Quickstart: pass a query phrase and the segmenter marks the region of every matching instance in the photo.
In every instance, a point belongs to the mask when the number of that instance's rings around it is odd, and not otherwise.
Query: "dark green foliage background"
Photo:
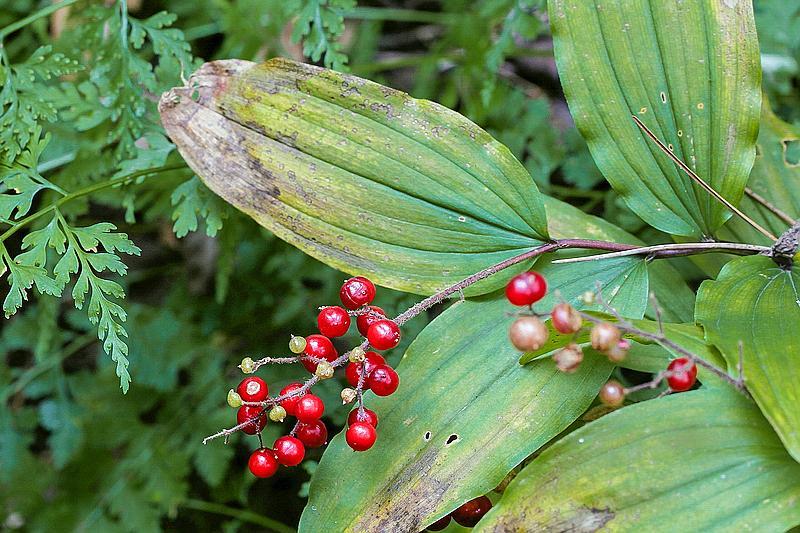
[[[201,445],[202,437],[233,423],[234,412],[224,404],[225,393],[242,378],[235,365],[246,355],[285,354],[289,333],[304,334],[313,331],[316,306],[334,303],[343,276],[289,247],[215,198],[187,169],[163,173],[123,189],[107,190],[64,206],[65,217],[82,226],[111,220],[142,250],[140,256],[122,257],[129,269],[127,276],[102,274],[125,285],[131,390],[122,396],[114,369],[84,311],[74,309],[69,287],[61,298],[36,295],[2,326],[0,382],[0,526],[5,530],[87,530],[108,531],[293,529],[305,502],[306,483],[321,452],[314,451],[302,468],[284,469],[274,478],[256,483],[246,470],[247,455],[256,444],[252,437]],[[181,80],[181,61],[232,57],[256,60],[282,55],[344,69],[456,109],[491,131],[541,180],[541,190],[614,222],[650,242],[661,240],[608,189],[572,123],[558,84],[543,4],[541,0],[387,0],[357,3],[353,0],[187,0],[129,2],[131,19],[143,20],[166,9],[177,16],[167,49],[151,40],[120,52],[96,36],[119,19],[119,4],[83,1],[73,5],[64,32],[54,41],[52,18],[43,18],[4,38],[8,63],[21,64],[42,45],[90,67],[59,79],[37,79],[29,91],[37,100],[54,102],[49,115],[27,117],[53,135],[39,162],[42,176],[70,191],[135,170],[181,161],[169,146],[156,120],[154,96]],[[800,59],[800,8],[779,0],[756,0],[766,91],[776,111],[788,122],[800,123],[798,80]],[[49,4],[22,0],[0,1],[0,29]],[[381,290],[377,303],[394,315],[414,303],[415,297]],[[295,369],[275,368],[262,373],[274,391],[298,375]],[[3,152],[24,137],[6,124],[0,135]],[[338,386],[328,382],[319,387],[329,406],[337,405]],[[48,191],[35,196],[32,212],[58,199]],[[426,324],[421,317],[407,326],[404,345]],[[22,231],[4,243],[12,255],[20,253]],[[345,409],[332,410],[329,426],[341,427]],[[118,94],[112,103],[92,91],[92,85]],[[690,278],[699,278],[690,262],[677,263]],[[269,443],[281,430],[273,424],[264,437]],[[396,363],[404,346],[391,355]]]

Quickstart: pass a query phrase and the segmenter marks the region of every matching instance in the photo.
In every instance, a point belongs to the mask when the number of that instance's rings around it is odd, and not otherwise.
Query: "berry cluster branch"
[[[602,298],[599,286],[596,295],[597,302],[603,306],[616,320],[616,327],[626,333],[655,342],[661,346],[688,359],[691,367],[695,364],[704,368],[719,378],[728,383],[744,395],[750,397],[745,385],[741,369],[736,379],[706,360],[669,339],[664,333],[660,307],[652,294],[651,300],[656,311],[656,317],[659,329],[659,333],[651,333],[635,326]],[[626,389],[626,393],[646,388],[654,388],[660,381],[688,370],[683,368],[677,368],[658,373],[652,381],[630,389]],[[587,313],[578,311],[582,318],[596,324],[603,324],[604,320]]]
[[[512,266],[545,254],[564,249],[583,249],[602,250],[611,253],[575,259],[584,260],[635,255],[645,255],[648,259],[667,258],[714,251],[734,252],[744,254],[769,254],[771,250],[766,247],[734,243],[693,243],[653,246],[639,246],[621,243],[584,239],[562,239],[549,242],[486,268],[420,301],[390,321],[398,327],[453,295],[476,283]],[[326,365],[330,373],[348,363],[360,363],[370,346],[369,340],[364,340],[360,345],[330,361],[304,355],[293,357],[266,357],[256,361],[246,358],[240,368],[246,373],[251,373],[266,364],[287,364],[306,361],[320,366]],[[270,407],[281,405],[286,400],[297,399],[305,395],[323,378],[316,373],[300,386],[282,394],[255,402],[241,402],[241,406],[262,407],[256,414],[232,427],[220,431],[203,439],[203,444],[221,437],[227,437],[257,422]],[[745,392],[742,384],[738,384],[728,375],[667,339],[663,334],[655,335],[639,330],[623,319],[620,323],[621,329],[642,336],[685,355]],[[357,399],[359,411],[363,417],[363,393],[365,386],[364,366],[362,365],[355,390],[347,389],[343,392],[343,400],[345,392]],[[379,315],[370,310],[361,309],[347,313],[358,317]],[[597,318],[584,315],[588,321],[596,322]],[[571,260],[562,260],[556,262],[566,262]]]

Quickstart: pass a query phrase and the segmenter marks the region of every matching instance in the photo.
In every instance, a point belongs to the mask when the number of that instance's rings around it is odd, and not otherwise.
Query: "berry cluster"
[[[566,302],[559,303],[547,314],[538,314],[532,307],[547,294],[547,284],[543,276],[535,272],[525,272],[512,278],[507,285],[505,291],[507,299],[514,305],[528,307],[528,312],[519,315],[510,327],[509,337],[513,346],[524,353],[541,349],[548,340],[550,333],[542,318],[549,318],[552,328],[560,334],[572,335],[572,341],[554,353],[553,358],[557,368],[562,372],[571,373],[577,371],[584,357],[582,346],[575,340],[584,327],[584,319],[593,323],[588,337],[592,348],[602,353],[614,364],[624,361],[631,346],[618,326],[581,313]],[[670,362],[665,372],[659,373],[654,380],[644,385],[654,387],[666,378],[671,392],[681,392],[689,390],[696,383],[697,368],[694,361],[686,357],[681,357]],[[600,389],[599,396],[602,403],[611,407],[618,407],[622,405],[628,392],[617,380],[610,380]],[[581,298],[587,305],[595,302],[595,294],[589,291]]]
[[[491,500],[485,496],[481,496],[463,504],[449,514],[438,520],[426,528],[429,531],[440,531],[448,527],[452,518],[455,522],[464,527],[474,527],[491,508],[492,504]]]
[[[358,406],[349,414],[345,436],[346,442],[354,451],[366,451],[376,442],[378,419],[376,413],[364,406],[363,391],[372,390],[377,396],[389,396],[399,387],[399,376],[379,352],[366,349],[387,350],[397,346],[401,338],[399,325],[386,317],[382,308],[371,305],[377,292],[374,284],[365,277],[354,277],[345,281],[340,290],[340,298],[344,307],[332,306],[321,308],[317,317],[318,332],[304,337],[292,336],[288,348],[295,356],[280,358],[266,358],[256,361],[248,357],[239,366],[244,373],[251,374],[264,364],[298,362],[314,376],[304,383],[296,382],[285,385],[277,397],[270,397],[267,383],[258,376],[247,376],[235,389],[228,392],[228,404],[237,409],[237,429],[247,434],[258,435],[261,446],[250,456],[249,469],[257,477],[265,478],[274,475],[280,465],[297,466],[304,459],[306,448],[320,447],[327,442],[328,432],[326,425],[321,419],[325,412],[324,402],[310,391],[312,386],[321,380],[332,378],[336,368],[346,365],[345,376],[351,388],[342,389],[341,396],[344,405],[357,400]],[[290,433],[277,439],[271,448],[264,447],[260,434],[269,421],[281,422],[288,416],[295,417],[297,421]],[[331,339],[347,335],[354,316],[359,333],[367,340],[340,356]]]

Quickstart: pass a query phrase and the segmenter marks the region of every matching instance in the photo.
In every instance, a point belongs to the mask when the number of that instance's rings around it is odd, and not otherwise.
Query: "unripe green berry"
[[[289,342],[289,348],[292,353],[299,354],[303,353],[306,347],[307,343],[305,338],[300,336],[295,336],[293,335]]]
[[[255,363],[251,357],[245,357],[241,362],[239,367],[243,373],[248,374],[255,372]]]
[[[351,388],[345,388],[341,390],[340,397],[341,395],[343,405],[353,402],[357,396],[357,394],[355,390]]]
[[[274,422],[282,422],[286,418],[287,414],[286,410],[282,406],[278,405],[274,407],[269,411],[269,418]]]
[[[366,357],[366,352],[360,347],[354,347],[350,352],[348,358],[350,362],[355,363],[360,363],[364,361]]]
[[[334,376],[334,368],[328,361],[322,361],[317,364],[317,367],[315,371],[315,375],[321,379],[328,379]]]
[[[581,300],[584,304],[589,305],[595,303],[596,297],[595,293],[592,291],[585,291],[581,297]]]
[[[227,395],[227,402],[230,407],[237,408],[242,406],[242,398],[234,389],[230,389]]]

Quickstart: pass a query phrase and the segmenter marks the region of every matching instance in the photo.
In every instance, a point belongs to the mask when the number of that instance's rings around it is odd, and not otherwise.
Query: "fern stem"
[[[195,499],[188,499],[181,504],[181,506],[189,509],[227,516],[249,523],[264,527],[279,533],[295,533],[296,530],[278,521],[245,509],[239,509],[216,503]]]
[[[59,10],[74,4],[78,2],[78,0],[64,0],[46,7],[26,17],[8,25],[0,30],[0,44],[10,34],[21,29],[35,21],[41,18],[46,17]]]
[[[148,177],[152,175],[164,172],[186,168],[184,164],[176,164],[142,170],[129,174],[90,185],[72,193],[67,194],[55,202],[43,208],[36,212],[21,219],[0,236],[0,242],[4,242],[8,238],[14,234],[21,228],[27,225],[48,213],[71,201],[104,189],[110,188],[115,186],[140,177]]]

